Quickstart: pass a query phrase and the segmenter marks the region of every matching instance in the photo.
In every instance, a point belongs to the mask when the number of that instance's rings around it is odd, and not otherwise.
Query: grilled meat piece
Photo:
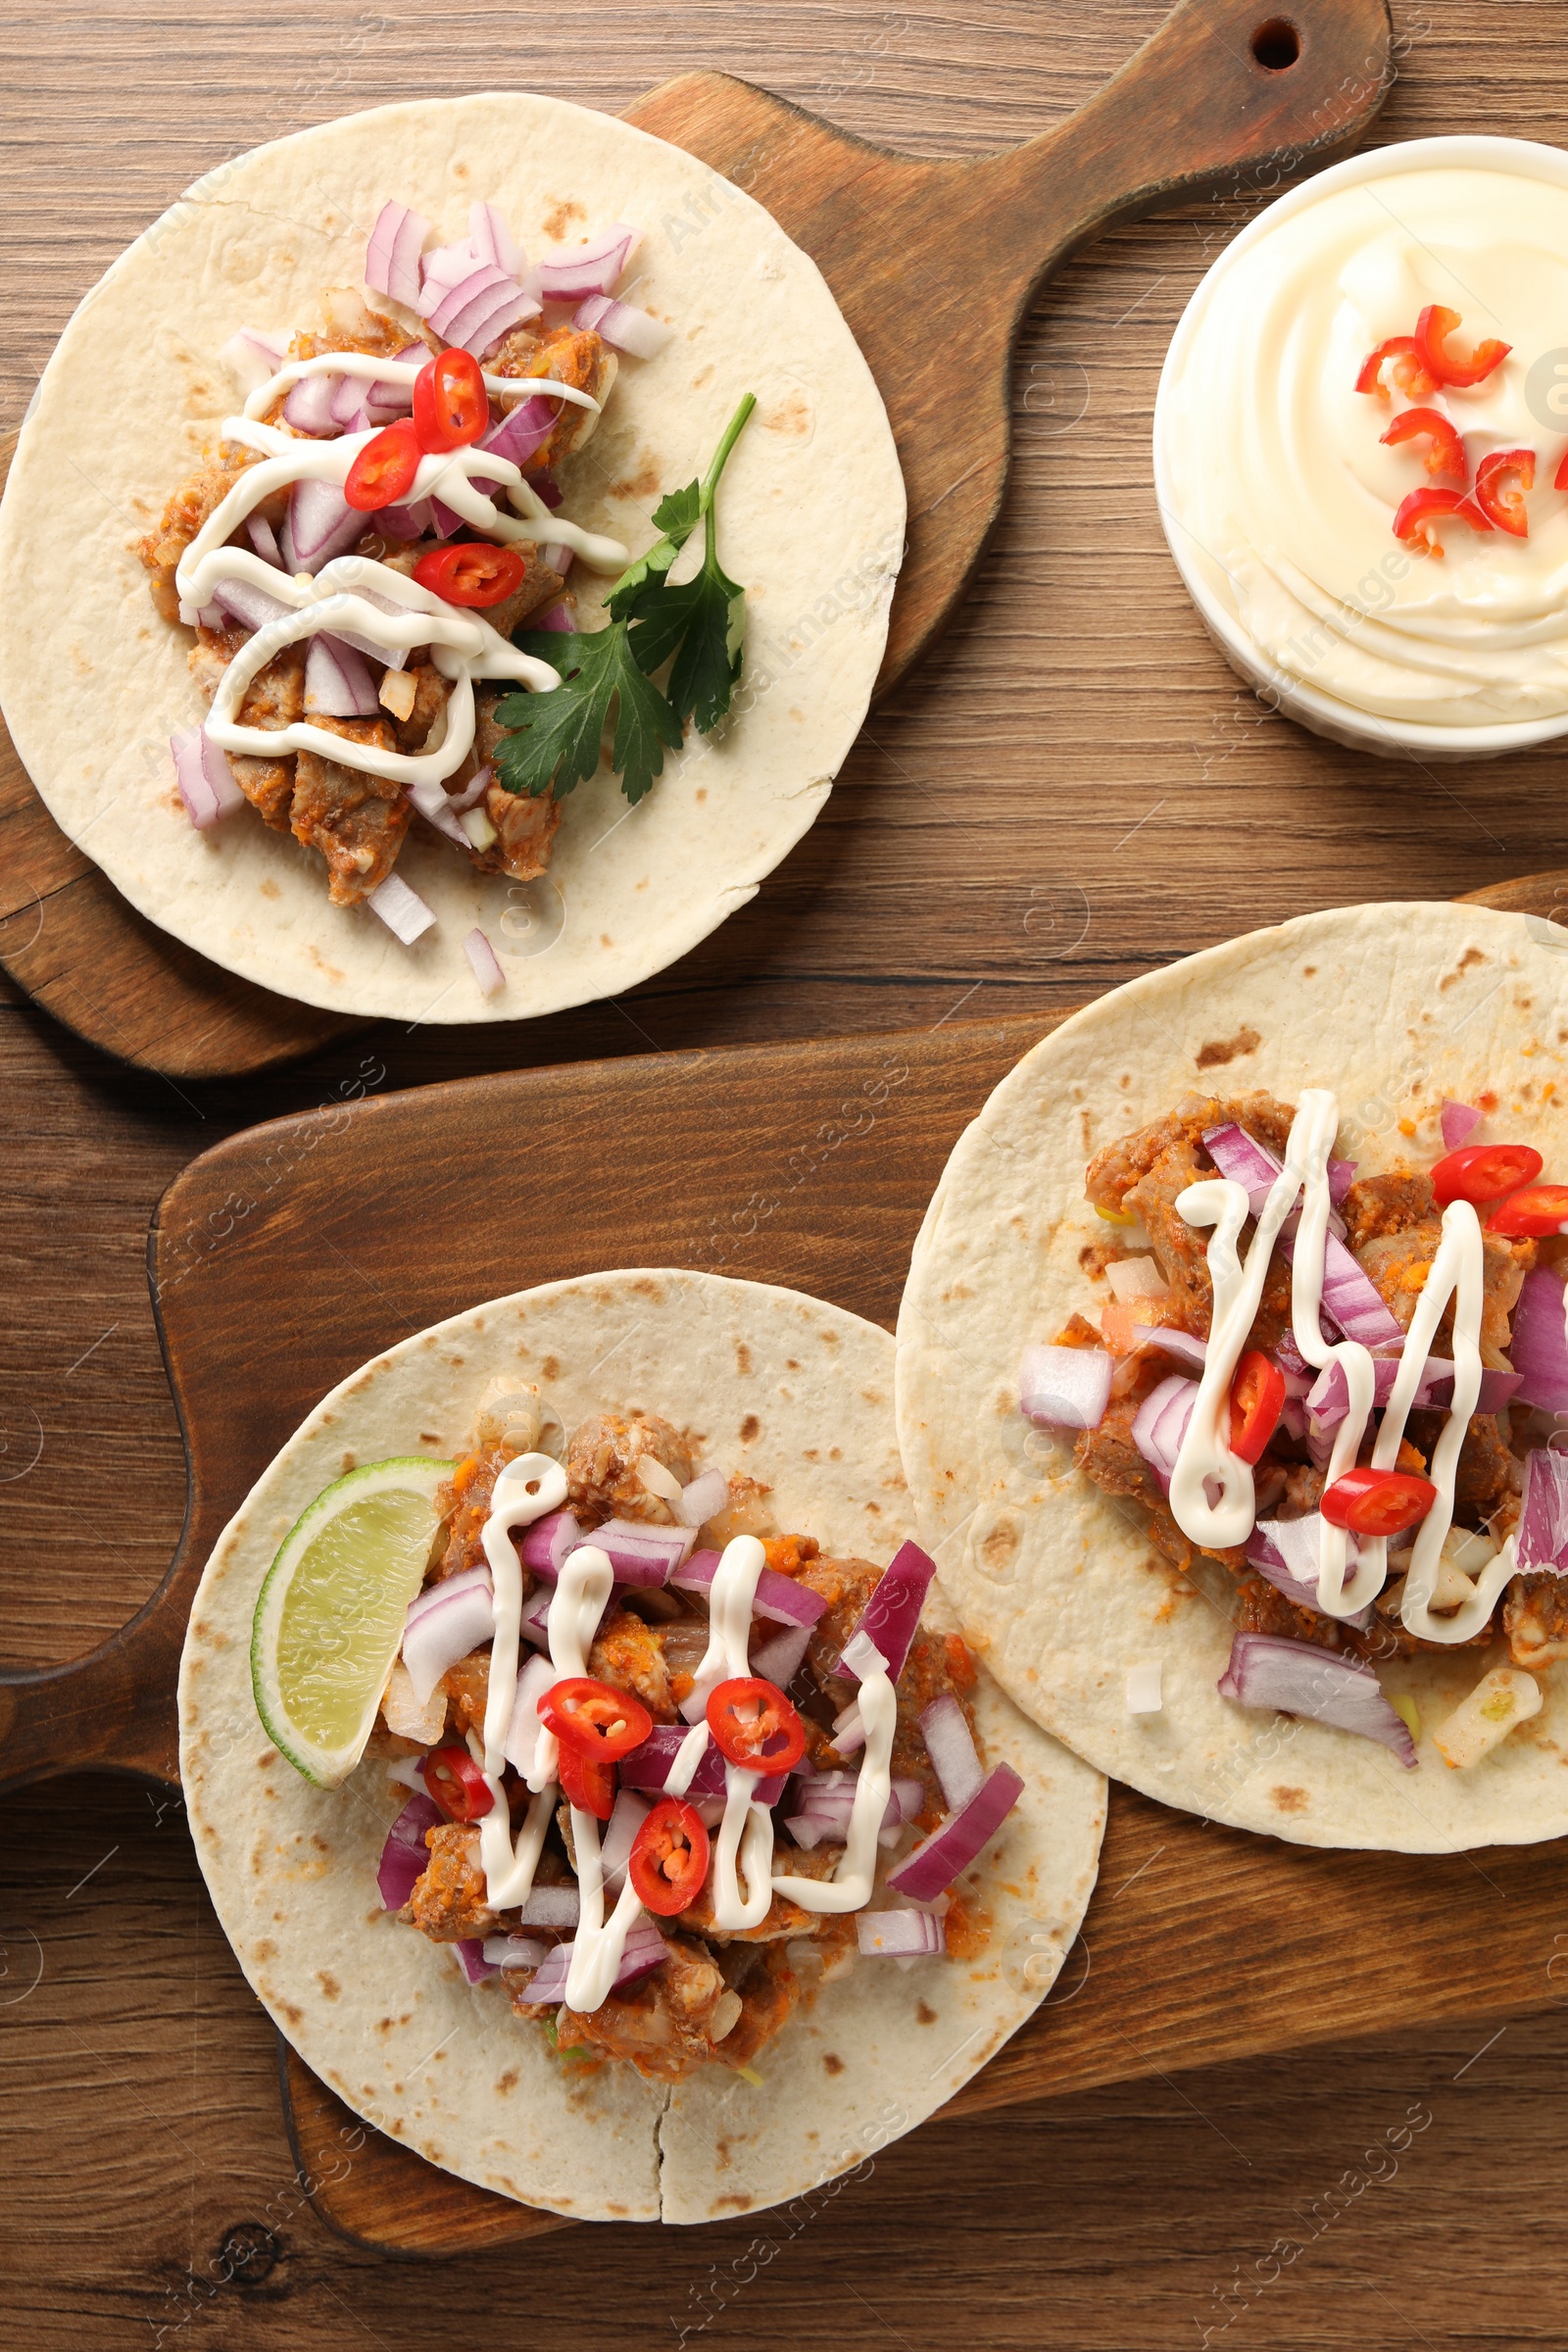
[[[321,853],[329,869],[329,900],[340,906],[359,904],[391,873],[411,821],[412,808],[400,780],[370,774],[311,752],[298,753],[290,822],[296,839]],[[332,734],[388,752],[396,748],[390,720],[316,716],[311,723]]]
[[[524,325],[506,336],[488,363],[487,372],[510,377],[548,378],[586,392],[602,404],[613,379],[615,360],[596,332],[562,325],[539,333]],[[594,412],[562,402],[558,423],[542,446],[530,457],[524,469],[530,477],[554,471],[570,453],[587,439],[597,420]]]
[[[652,1626],[624,1606],[614,1606],[602,1624],[589,1651],[588,1674],[637,1695],[657,1722],[670,1724],[678,1720],[662,1641],[662,1628]]]
[[[559,2048],[587,2047],[629,2062],[649,2080],[677,2081],[716,2054],[721,2046],[712,2040],[710,2030],[728,1990],[718,1966],[702,1945],[671,1936],[665,1962],[636,1984],[612,1994],[596,2011],[584,2016],[563,2005],[557,2016],[557,2040]],[[519,2016],[538,2017],[552,2013],[519,1997],[513,2002]]]
[[[1506,1588],[1502,1615],[1512,1664],[1535,1672],[1568,1654],[1568,1578],[1551,1572],[1517,1575]]]
[[[1391,1236],[1432,1220],[1436,1214],[1430,1178],[1427,1174],[1399,1170],[1352,1182],[1340,1206],[1346,1223],[1348,1245],[1356,1255],[1369,1242]]]
[[[607,1412],[590,1416],[571,1433],[567,1448],[568,1506],[595,1525],[613,1517],[663,1525],[675,1524],[670,1501],[644,1483],[637,1465],[651,1456],[684,1486],[694,1475],[690,1449],[669,1423],[654,1414],[618,1415]]]
[[[431,1857],[401,1916],[436,1942],[453,1942],[495,1933],[499,1916],[488,1907],[485,1876],[481,1865],[479,1833],[476,1827],[444,1822],[427,1832],[425,1841]]]
[[[226,441],[204,454],[201,464],[170,497],[159,526],[140,540],[136,553],[151,576],[151,592],[156,609],[166,620],[178,621],[179,599],[174,574],[186,551],[244,470],[260,462],[259,453]]]

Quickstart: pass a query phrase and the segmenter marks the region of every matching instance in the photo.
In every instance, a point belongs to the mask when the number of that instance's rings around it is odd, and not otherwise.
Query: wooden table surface
[[[808,2338],[841,2347],[1355,2347],[1556,2345],[1564,2339],[1567,2035],[1551,2015],[1187,2074],[923,2130],[799,2226],[746,2222],[694,2233],[574,2232],[447,2269],[378,2262],[339,2245],[305,2208],[279,2126],[271,2037],[206,1905],[178,1807],[134,1783],[79,1780],[24,1791],[0,1821],[0,2222],[8,2340],[54,2352],[186,2342],[227,2352],[362,2344],[581,2347]],[[1430,771],[1371,763],[1298,734],[1243,694],[1201,634],[1163,549],[1150,486],[1149,421],[1163,346],[1203,267],[1264,199],[1247,188],[1114,234],[1077,260],[1041,304],[1018,354],[1012,500],[968,613],[862,736],[816,829],[732,925],[633,998],[540,1024],[525,1050],[536,1062],[1057,1008],[1190,950],[1306,907],[1392,894],[1438,898],[1568,860],[1568,817],[1551,755]],[[910,10],[836,5],[544,8],[158,5],[24,11],[8,0],[0,42],[9,138],[0,157],[0,429],[17,421],[70,308],[124,244],[198,172],[256,141],[395,96],[513,84],[612,109],[686,67],[714,64],[755,79],[862,134],[934,155],[1021,140],[1083,99],[1159,21],[1159,0],[956,0]],[[377,1029],[262,1086],[182,1090],[110,1067],[14,1001],[0,1004],[5,1348],[0,1379],[0,1654],[19,1666],[68,1658],[115,1629],[154,1588],[178,1533],[184,1473],[142,1273],[146,1223],[163,1186],[199,1149],[258,1117],[497,1065],[494,1040]],[[1556,140],[1568,86],[1555,0],[1395,0],[1402,66],[1379,136],[1479,128]],[[1540,1967],[1568,1985],[1568,1925],[1544,1920]]]

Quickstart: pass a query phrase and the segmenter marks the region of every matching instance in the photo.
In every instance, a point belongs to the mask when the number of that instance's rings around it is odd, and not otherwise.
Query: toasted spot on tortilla
[[[1300,1787],[1274,1787],[1270,1791],[1270,1798],[1277,1809],[1285,1813],[1296,1814],[1306,1810],[1309,1802],[1308,1791]]]
[[[656,495],[662,489],[661,472],[657,460],[650,456],[644,456],[635,474],[608,485],[608,495],[612,498],[645,500]]]
[[[304,2011],[293,2004],[279,1999],[277,2005],[282,2015],[293,2025],[297,2027],[304,2023]]]
[[[694,798],[699,805],[705,802],[708,796],[707,787],[701,787],[697,789]]]
[[[990,1568],[1000,1569],[1009,1564],[1017,1552],[1020,1539],[1017,1525],[1011,1518],[1004,1517],[999,1519],[987,1533],[980,1545],[981,1554]]]
[[[938,2022],[938,2012],[922,1999],[917,2002],[916,2013],[917,2021],[923,2025],[930,2025]]]
[[[634,1292],[658,1300],[662,1297],[662,1287],[652,1276],[641,1276],[631,1286]]]
[[[418,1443],[434,1446],[440,1446],[444,1441],[438,1434],[425,1432],[419,1432]],[[346,1461],[346,1466],[350,1466]]]
[[[264,1937],[258,1940],[254,1948],[253,1958],[260,1964],[275,1956],[277,1947],[271,1939]]]
[[[1212,1041],[1201,1047],[1195,1058],[1199,1069],[1227,1064],[1236,1058],[1248,1055],[1254,1052],[1261,1042],[1259,1033],[1245,1024],[1231,1040]]]
[[[554,1381],[560,1376],[561,1366],[558,1358],[553,1355],[545,1357],[540,1368],[543,1379]]]
[[[586,215],[582,204],[574,199],[557,199],[544,218],[542,224],[545,236],[558,241],[563,240],[572,222],[585,220]]]
[[[755,2201],[752,2195],[731,2192],[715,2199],[713,2210],[728,2207],[738,2211],[750,2210]]]
[[[268,876],[259,885],[259,894],[273,902],[281,897],[280,887],[273,877]]]
[[[495,2085],[498,2095],[506,2095],[515,2086],[519,2079],[518,2070],[510,2068],[498,2080]]]
[[[341,1994],[341,1987],[337,1979],[330,1971],[320,1970],[315,1972],[325,1999],[337,2001]]]
[[[824,2052],[822,2062],[825,2069],[831,2076],[837,2076],[844,2071],[845,2063],[840,2056],[832,2052]]]
[[[741,1376],[748,1376],[752,1373],[753,1367],[750,1349],[745,1341],[736,1341],[735,1348],[737,1373]]]
[[[344,1451],[340,1457],[340,1464],[342,1472],[346,1474],[352,1471],[357,1465],[357,1455],[352,1451]]]
[[[749,1444],[760,1433],[760,1423],[759,1417],[754,1414],[747,1414],[741,1423],[739,1434],[741,1442]]]

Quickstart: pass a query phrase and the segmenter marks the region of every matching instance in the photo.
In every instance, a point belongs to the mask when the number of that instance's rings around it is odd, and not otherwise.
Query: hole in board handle
[[[1250,46],[1252,57],[1266,72],[1275,73],[1286,71],[1298,62],[1301,53],[1300,35],[1296,25],[1286,18],[1273,18],[1260,24],[1252,35]]]

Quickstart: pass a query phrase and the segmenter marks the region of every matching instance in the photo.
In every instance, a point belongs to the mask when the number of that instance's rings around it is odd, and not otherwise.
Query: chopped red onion
[[[424,1707],[445,1672],[495,1635],[494,1599],[487,1581],[471,1583],[466,1578],[450,1580],[460,1591],[439,1587],[423,1597],[426,1605],[407,1621],[402,1642],[402,1656],[419,1705]]]
[[[1568,1294],[1554,1274],[1538,1267],[1525,1275],[1513,1317],[1510,1350],[1519,1381],[1517,1393],[1519,1402],[1552,1412],[1568,1410],[1568,1331],[1565,1326]]]
[[[405,945],[412,946],[436,920],[434,911],[393,872],[367,897],[365,903]]]
[[[1223,1176],[1242,1185],[1249,1194],[1255,1216],[1284,1168],[1280,1160],[1237,1123],[1230,1122],[1204,1132],[1200,1140]]]
[[[499,424],[492,426],[477,446],[521,467],[549,438],[561,416],[562,403],[536,391],[513,407]],[[492,495],[499,486],[497,482],[476,479],[474,485]]]
[[[480,357],[512,327],[538,313],[539,303],[503,270],[490,264],[476,264],[457,284],[443,285],[439,279],[428,279],[416,307],[446,345],[462,347]]]
[[[687,1484],[674,1507],[681,1525],[699,1528],[726,1506],[729,1498],[729,1483],[724,1473],[716,1468],[702,1473]]]
[[[522,1663],[516,1681],[512,1714],[502,1747],[507,1760],[526,1779],[533,1773],[537,1760],[537,1746],[542,1727],[537,1712],[538,1704],[559,1678],[550,1656],[535,1654]]]
[[[558,511],[564,503],[564,493],[552,475],[547,472],[540,472],[531,477],[530,485],[542,504],[552,512]]]
[[[537,273],[542,295],[549,301],[580,300],[586,296],[608,296],[620,278],[640,232],[635,228],[618,222],[575,250],[559,252],[538,265]]]
[[[329,560],[351,548],[369,526],[367,515],[349,505],[338,486],[327,481],[306,478],[292,484],[280,544],[286,569],[317,574]]]
[[[542,1938],[502,1934],[486,1937],[482,1943],[482,1956],[494,1969],[535,1970],[543,1964],[551,1948]]]
[[[956,1812],[979,1788],[985,1774],[962,1707],[955,1693],[945,1691],[921,1710],[919,1728],[949,1809]]]
[[[662,1790],[687,1733],[680,1725],[655,1725],[649,1739],[622,1760],[618,1767],[621,1786],[639,1789]],[[710,1740],[705,1745],[688,1792],[693,1797],[724,1797],[726,1790],[724,1757]],[[788,1775],[778,1774],[760,1778],[753,1790],[753,1800],[767,1807],[776,1804],[784,1790]]]
[[[573,1882],[547,1886],[535,1885],[521,1905],[518,1914],[519,1924],[529,1927],[537,1926],[564,1931],[576,1929],[580,1916],[580,1890]]]
[[[1206,1342],[1185,1332],[1170,1327],[1135,1325],[1134,1330],[1139,1345],[1155,1347],[1200,1370],[1206,1365]]]
[[[890,1680],[896,1682],[903,1671],[928,1591],[936,1573],[934,1560],[910,1540],[903,1544],[875,1586],[854,1630],[854,1638],[864,1634],[882,1654]],[[849,1660],[848,1648],[833,1672],[842,1678],[861,1679]]]
[[[618,1894],[635,1837],[653,1808],[652,1800],[623,1786],[616,1792],[611,1816],[603,1831],[601,1850],[601,1867],[607,1893]]]
[[[1346,1338],[1353,1340],[1370,1348],[1403,1344],[1405,1333],[1369,1279],[1343,1243],[1332,1231],[1325,1235],[1325,1258],[1322,1288],[1322,1308]],[[1280,1247],[1287,1262],[1294,1262],[1297,1236],[1281,1234]]]
[[[1318,1512],[1294,1520],[1257,1521],[1246,1545],[1246,1559],[1294,1604],[1319,1613],[1318,1585],[1322,1521]],[[1370,1602],[1348,1621],[1359,1630],[1366,1630],[1372,1622],[1372,1607]],[[1353,1555],[1348,1564],[1345,1591],[1354,1592],[1358,1564]]]
[[[1108,1405],[1114,1367],[1113,1357],[1103,1348],[1035,1345],[1025,1348],[1019,1373],[1020,1410],[1036,1424],[1078,1429],[1098,1428]]]
[[[528,626],[531,630],[571,634],[575,633],[575,614],[564,599],[558,599],[541,612],[529,616]],[[546,558],[550,551],[541,551]]]
[[[1517,1533],[1516,1564],[1520,1572],[1563,1572],[1568,1569],[1568,1458],[1547,1447],[1534,1449],[1526,1456],[1522,1510]]]
[[[638,307],[604,296],[591,296],[574,312],[573,324],[580,329],[596,331],[603,341],[625,353],[648,361],[658,356],[669,341],[674,329]]]
[[[917,1909],[863,1911],[857,1914],[857,1937],[859,1954],[868,1957],[913,1958],[936,1956],[946,1953],[945,1921],[939,1916]]]
[[[764,1567],[757,1584],[753,1613],[778,1623],[813,1626],[828,1606],[823,1596],[796,1580]],[[722,1554],[710,1548],[693,1552],[667,1579],[674,1589],[708,1594]]]
[[[1348,1387],[1343,1364],[1337,1359],[1322,1371],[1305,1400],[1306,1408],[1323,1430],[1337,1427],[1348,1410]],[[1413,1401],[1414,1408],[1442,1408],[1451,1403],[1454,1366],[1448,1359],[1428,1357]],[[1521,1375],[1484,1368],[1475,1412],[1495,1413],[1508,1403],[1520,1387]],[[1387,1406],[1401,1365],[1398,1357],[1374,1358],[1374,1406]]]
[[[1008,1764],[999,1763],[988,1773],[973,1796],[919,1844],[888,1874],[887,1884],[892,1889],[921,1901],[929,1901],[942,1892],[984,1850],[1023,1792],[1024,1782]]]
[[[498,207],[484,200],[474,200],[469,207],[469,245],[477,261],[495,266],[519,282],[525,266],[525,260]]]
[[[1482,1119],[1483,1113],[1475,1107],[1446,1099],[1441,1105],[1440,1124],[1446,1153],[1461,1149]]]
[[[456,1940],[455,1949],[466,1977],[470,1984],[480,1984],[497,1973],[497,1965],[486,1958],[483,1938],[464,1938]]]
[[[646,1914],[631,1925],[611,1990],[639,1981],[662,1964],[669,1955],[665,1940]],[[531,2002],[554,2002],[564,1998],[574,1945],[568,1942],[557,1945],[526,1989],[526,1999]]]
[[[367,407],[392,416],[411,413],[413,403],[413,384],[378,377],[365,388],[364,396]],[[397,363],[424,365],[432,355],[424,342],[416,339],[391,356]]]
[[[450,795],[449,806],[455,814],[464,814],[478,803],[493,780],[493,770],[488,764],[477,770],[469,785],[462,793]]]
[[[424,778],[410,783],[407,788],[408,799],[416,810],[434,829],[459,846],[466,849],[472,846],[457,820],[449,800],[440,782],[434,779]]]
[[[810,1638],[810,1627],[804,1625],[783,1626],[763,1643],[751,1650],[750,1673],[767,1680],[786,1690],[803,1664]]]
[[[287,346],[287,338],[266,335],[251,329],[240,329],[219,349],[217,356],[220,362],[228,367],[249,395],[278,371]]]
[[[463,945],[473,971],[481,996],[488,1000],[503,991],[507,984],[505,972],[484,930],[476,927],[465,936]]]
[[[1332,1202],[1336,1208],[1340,1207],[1350,1186],[1354,1180],[1358,1163],[1330,1157],[1326,1164],[1329,1195]]]
[[[427,498],[411,505],[390,506],[379,511],[375,517],[376,526],[386,538],[394,540],[416,540],[427,534],[438,535],[434,511],[437,501]]]
[[[373,716],[379,709],[377,689],[363,657],[338,637],[320,631],[310,639],[305,670],[304,709],[307,717],[322,715],[343,718]]]
[[[431,1859],[424,1841],[426,1831],[439,1825],[445,1817],[427,1793],[417,1793],[404,1806],[388,1832],[378,1865],[377,1882],[384,1909],[399,1912],[410,1899],[414,1886]]]
[[[423,1588],[410,1603],[406,1615],[406,1625],[413,1625],[431,1610],[447,1603],[459,1594],[476,1588],[482,1589],[488,1595],[492,1591],[492,1578],[487,1564],[481,1565]]]
[[[215,599],[230,616],[249,629],[256,630],[280,617],[291,614],[294,608],[250,581],[225,578],[219,581],[215,589]]]
[[[1238,1632],[1233,1639],[1229,1664],[1217,1687],[1223,1695],[1246,1707],[1289,1714],[1320,1722],[1380,1742],[1392,1750],[1407,1770],[1419,1763],[1409,1729],[1383,1692],[1374,1670],[1316,1645],[1273,1636]]]
[[[459,240],[432,248],[421,256],[421,298],[418,306],[422,316],[436,306],[441,294],[461,284],[491,258],[477,254],[470,240]]]
[[[233,777],[226,756],[202,727],[176,732],[170,740],[177,787],[187,813],[196,829],[206,830],[245,804],[244,796]]]
[[[336,395],[348,379],[338,374],[317,374],[300,378],[291,385],[283,402],[282,419],[297,432],[319,438],[332,437],[341,432],[345,420],[336,416],[334,405]],[[359,405],[358,385],[354,385],[355,407]]]
[[[519,1632],[523,1638],[543,1647],[548,1646],[548,1617],[553,1593],[547,1587],[532,1596],[524,1607],[519,1622]]]
[[[521,1535],[518,1546],[522,1563],[536,1574],[554,1579],[559,1576],[561,1564],[569,1550],[588,1537],[570,1509],[562,1509],[548,1514],[533,1522]]]
[[[1199,1384],[1181,1375],[1173,1375],[1160,1383],[1145,1397],[1133,1421],[1130,1434],[1137,1449],[1151,1466],[1163,1493],[1168,1493],[1169,1481],[1174,1470],[1179,1449],[1199,1390]]]
[[[333,386],[329,411],[333,420],[344,432],[363,428],[360,421],[368,398],[368,391],[364,379],[354,375],[344,374],[323,379]]]
[[[669,1528],[614,1519],[590,1532],[586,1541],[606,1551],[618,1582],[636,1586],[662,1586],[673,1580],[672,1572],[685,1564],[695,1540],[695,1530]]]
[[[419,289],[419,255],[431,224],[400,204],[389,200],[380,210],[370,235],[366,256],[365,282],[369,289],[411,306],[417,304]]]
[[[254,550],[268,564],[282,569],[282,557],[273,528],[264,515],[257,512],[247,517],[246,529]]]

